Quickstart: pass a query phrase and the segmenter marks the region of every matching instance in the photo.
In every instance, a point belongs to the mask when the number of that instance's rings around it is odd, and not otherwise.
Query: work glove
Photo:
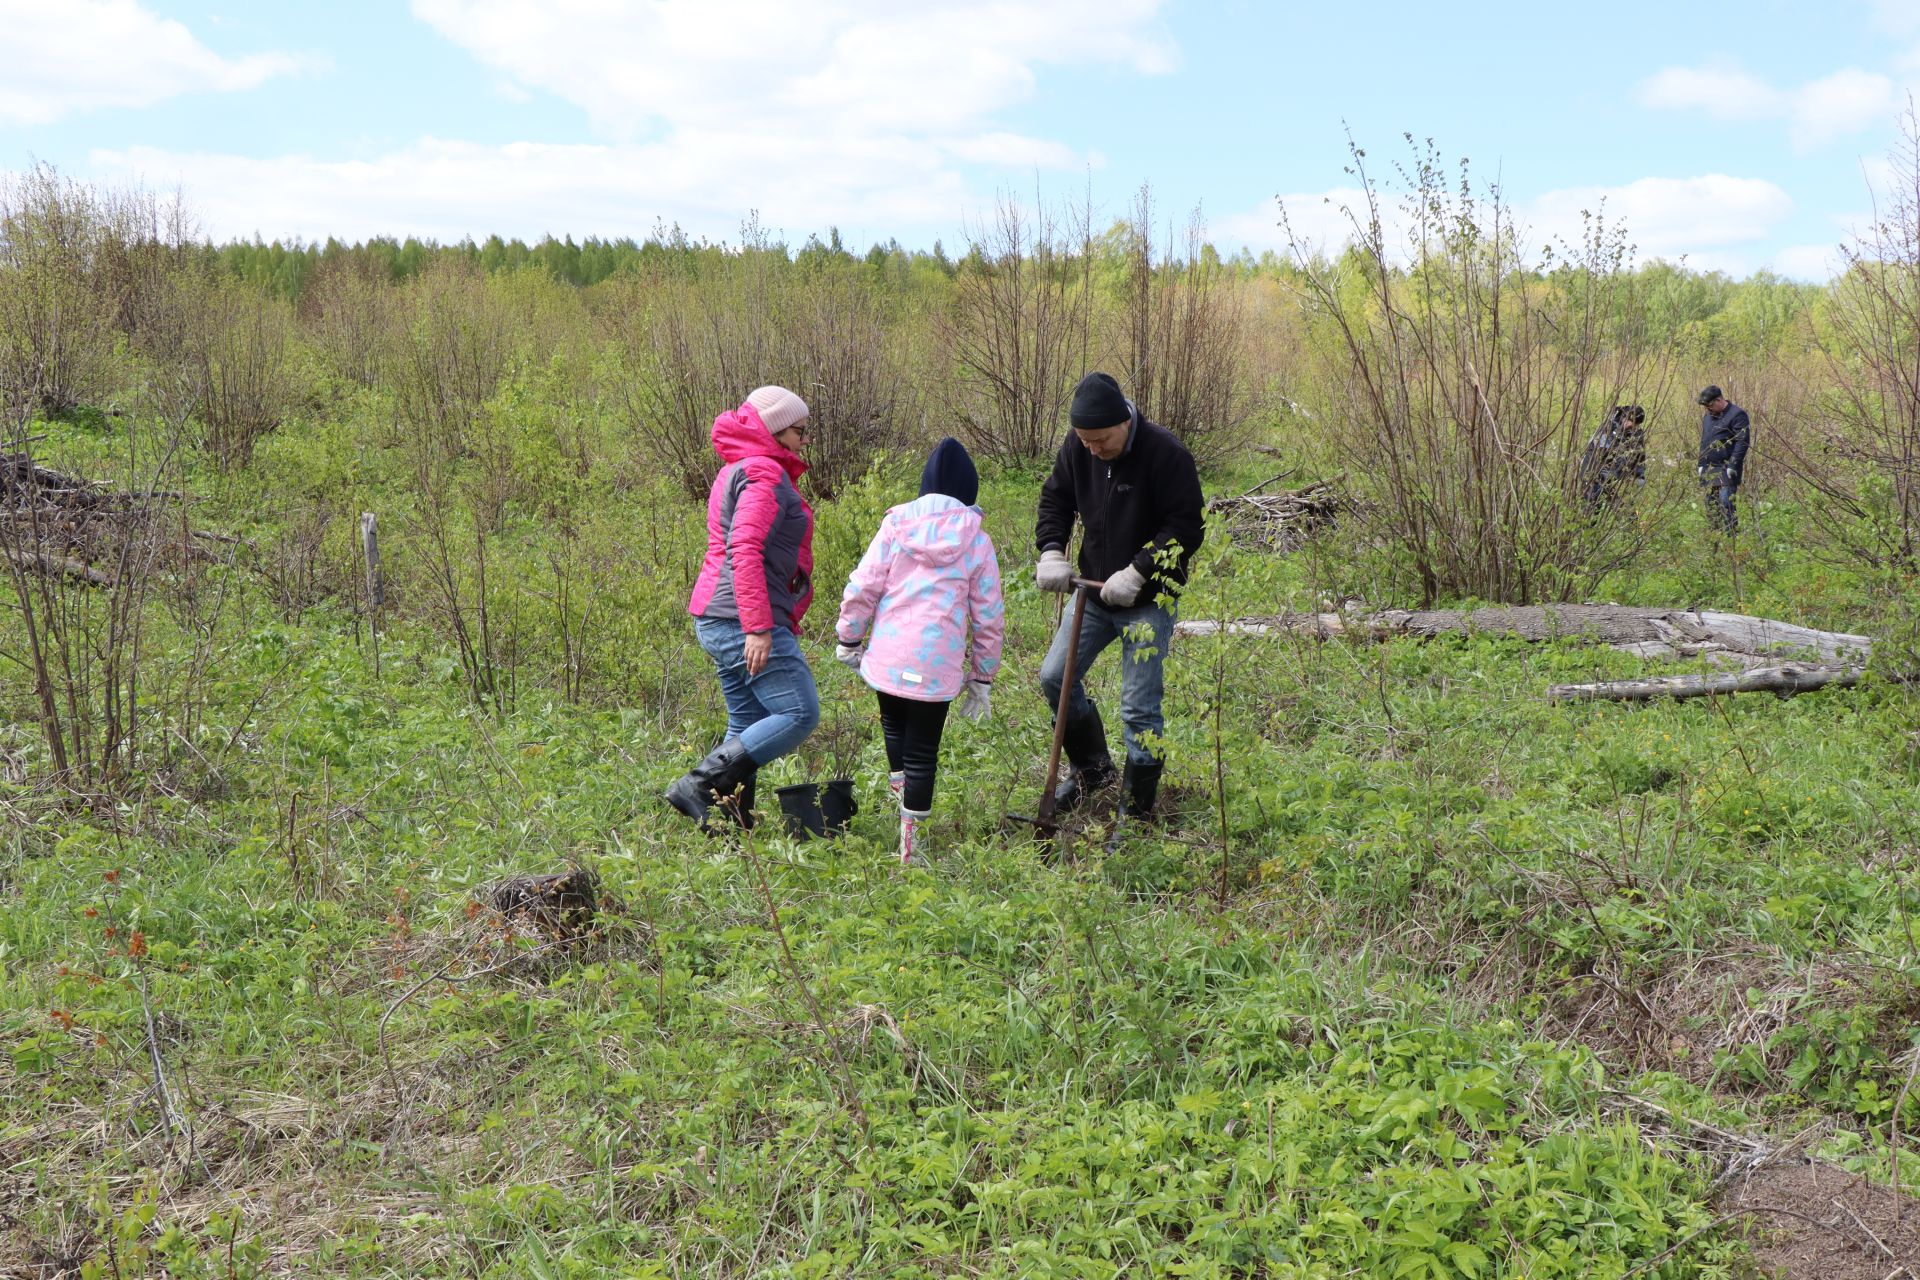
[[[1072,589],[1072,568],[1064,552],[1057,549],[1050,549],[1042,553],[1036,571],[1037,581],[1040,589],[1052,592],[1066,593]]]
[[[1696,478],[1704,482],[1707,467],[1703,464],[1697,466],[1696,471]]]
[[[1124,568],[1108,577],[1100,593],[1101,601],[1109,607],[1118,608],[1131,607],[1137,600],[1146,582],[1145,575],[1130,564]]]
[[[859,671],[864,651],[861,646],[844,643],[837,644],[835,655],[835,660],[840,662],[855,671]]]
[[[987,721],[990,716],[990,697],[991,685],[987,681],[969,681],[959,701],[956,713],[964,719],[977,723]]]
[[[1737,488],[1740,482],[1739,472],[1734,467],[1728,467],[1724,469],[1724,481],[1727,486]]]

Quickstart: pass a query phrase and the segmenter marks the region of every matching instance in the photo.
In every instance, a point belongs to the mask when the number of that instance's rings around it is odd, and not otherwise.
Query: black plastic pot
[[[817,783],[807,782],[788,785],[777,789],[776,793],[787,831],[794,839],[803,840],[825,835],[825,822],[818,794],[819,788]]]
[[[825,783],[820,798],[820,808],[823,814],[825,831],[828,836],[837,836],[845,833],[853,816],[859,811],[855,796],[853,779],[832,779]]]

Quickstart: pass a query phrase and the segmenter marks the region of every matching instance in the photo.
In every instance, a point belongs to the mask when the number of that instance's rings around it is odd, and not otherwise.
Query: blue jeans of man
[[[1709,525],[1715,529],[1730,534],[1737,533],[1736,485],[1728,483],[1723,477],[1710,473],[1702,481],[1702,493],[1707,509]]]
[[[739,739],[756,765],[764,765],[794,750],[818,725],[820,714],[819,697],[813,677],[792,630],[776,626],[771,633],[773,650],[759,674],[749,676],[744,655],[745,635],[737,619],[696,619],[696,638],[716,667],[728,713],[727,739]]]
[[[1165,748],[1151,745],[1166,729],[1162,706],[1164,687],[1164,662],[1174,625],[1173,613],[1158,603],[1126,608],[1109,608],[1093,596],[1088,599],[1080,632],[1074,682],[1067,706],[1069,729],[1093,714],[1082,678],[1098,655],[1118,639],[1122,647],[1121,697],[1120,710],[1127,757],[1132,764],[1143,765],[1163,762]],[[1040,680],[1051,707],[1058,708],[1071,631],[1073,607],[1070,602],[1040,670]]]

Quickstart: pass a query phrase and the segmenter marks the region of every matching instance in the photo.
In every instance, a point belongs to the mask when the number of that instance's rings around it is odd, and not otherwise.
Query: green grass
[[[1836,1126],[1835,1155],[1881,1170],[1915,1014],[1912,701],[1902,687],[1710,703],[1550,706],[1548,683],[1636,672],[1639,661],[1604,650],[1493,639],[1328,646],[1239,637],[1179,641],[1169,662],[1170,820],[1103,854],[1096,825],[1051,862],[998,818],[1037,795],[1048,718],[1031,680],[1055,607],[1022,572],[1032,478],[992,479],[985,500],[1010,582],[1009,667],[989,725],[951,730],[924,867],[898,868],[868,697],[840,667],[816,662],[830,717],[846,725],[865,808],[845,841],[795,845],[763,826],[750,845],[693,834],[655,797],[712,739],[721,711],[679,608],[683,562],[700,514],[650,493],[618,495],[585,534],[612,557],[590,706],[552,697],[533,648],[511,709],[476,709],[426,606],[393,472],[321,430],[271,440],[253,473],[215,483],[208,515],[266,545],[298,520],[300,495],[391,512],[396,611],[378,674],[337,599],[279,614],[258,579],[242,575],[191,751],[156,751],[136,788],[92,804],[12,785],[0,856],[0,1257],[85,1260],[89,1275],[1423,1277],[1737,1275],[1738,1247],[1711,1232],[1660,1258],[1710,1221],[1710,1166],[1622,1097],[1635,1092],[1723,1125]],[[473,906],[483,884],[579,862],[596,870],[606,898],[600,935],[567,947]],[[1310,557],[1270,560],[1214,545],[1185,608],[1195,618],[1307,607],[1325,590]],[[822,513],[819,617],[902,477],[884,469]],[[1826,570],[1776,551],[1747,583],[1746,607],[1803,620]],[[531,525],[502,533],[503,600],[536,632],[545,541]],[[1674,549],[1642,587],[1713,601],[1722,569]],[[16,674],[11,755],[40,766]],[[825,768],[821,743],[768,780]],[[1096,697],[1115,695],[1110,658],[1094,672]]]

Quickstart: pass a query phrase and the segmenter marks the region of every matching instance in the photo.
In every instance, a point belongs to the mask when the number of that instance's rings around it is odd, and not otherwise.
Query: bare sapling
[[[1090,347],[1090,239],[1084,210],[1055,213],[1038,201],[1031,212],[1003,193],[990,222],[973,230],[969,255],[961,262],[950,309],[940,330],[962,394],[970,447],[1001,461],[1047,456],[1056,445],[1073,383],[1085,370]]]
[[[1603,571],[1630,558],[1640,543],[1627,512],[1589,512],[1580,499],[1578,467],[1583,445],[1608,408],[1630,393],[1654,410],[1643,388],[1665,385],[1665,373],[1637,323],[1626,233],[1599,213],[1586,217],[1580,240],[1531,256],[1497,184],[1476,193],[1463,161],[1454,186],[1430,142],[1401,173],[1406,192],[1396,208],[1367,169],[1364,150],[1350,148],[1361,197],[1348,211],[1353,245],[1331,261],[1295,236],[1293,248],[1311,311],[1330,334],[1323,402],[1314,407],[1360,498],[1354,517],[1394,550],[1394,573],[1422,604],[1457,595],[1513,603],[1574,598]]]
[[[454,647],[470,698],[501,714],[511,684],[505,636],[495,627],[488,581],[491,547],[517,483],[506,429],[487,406],[512,366],[515,354],[513,322],[505,304],[477,269],[447,262],[413,280],[413,325],[401,354],[397,397],[403,424],[401,444],[409,462],[430,605]]]
[[[1130,218],[1116,227],[1124,259],[1123,283],[1107,346],[1115,351],[1121,384],[1153,420],[1171,429],[1202,462],[1217,460],[1242,442],[1242,431],[1257,406],[1247,368],[1249,324],[1245,298],[1205,237],[1205,222],[1196,207],[1179,241],[1170,227],[1162,241],[1155,238],[1151,189],[1142,185]]]
[[[1804,514],[1823,533],[1829,554],[1840,563],[1862,563],[1909,578],[1920,569],[1920,118],[1910,101],[1902,122],[1902,140],[1889,157],[1889,185],[1877,194],[1874,220],[1840,251],[1847,270],[1832,288],[1825,335],[1819,341],[1829,388],[1799,415],[1794,430],[1777,435],[1788,466],[1812,493]]]

